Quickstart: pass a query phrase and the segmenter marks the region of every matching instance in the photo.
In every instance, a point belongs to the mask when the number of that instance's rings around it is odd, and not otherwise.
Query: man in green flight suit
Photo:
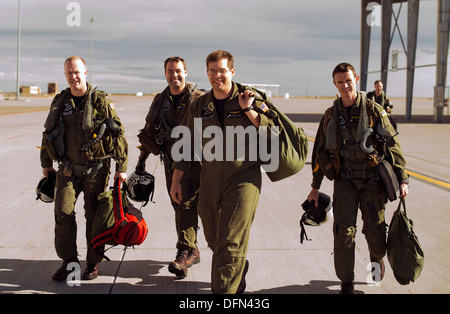
[[[142,145],[138,162],[136,166],[136,174],[145,172],[145,163],[150,153],[160,156],[164,163],[167,190],[169,194],[173,175],[173,159],[171,155],[172,146],[176,140],[171,137],[172,129],[178,125],[193,102],[203,93],[195,88],[195,84],[186,82],[187,70],[185,60],[179,57],[170,57],[164,61],[165,75],[168,85],[163,92],[156,95],[147,114],[145,126],[138,136]],[[195,193],[199,187],[200,167],[199,163],[193,162],[182,178],[183,194],[181,204],[171,200],[172,205],[175,211],[175,222],[178,241],[176,245],[178,250],[175,260],[169,264],[169,271],[182,279],[187,276],[187,268],[200,262],[200,253],[197,246],[197,233],[198,225],[197,202],[198,197]]]
[[[196,159],[201,159],[202,164],[199,194],[198,212],[201,219],[206,240],[213,253],[211,275],[211,287],[213,293],[243,293],[246,287],[245,278],[249,263],[246,259],[250,229],[256,210],[260,194],[262,181],[260,168],[261,162],[257,160],[253,161],[248,158],[236,158],[235,152],[236,146],[228,147],[228,143],[235,134],[229,136],[225,129],[238,127],[253,128],[273,126],[273,121],[266,116],[263,109],[267,110],[263,102],[255,100],[256,90],[246,88],[232,81],[235,72],[233,56],[228,51],[218,50],[209,54],[206,60],[207,74],[212,87],[211,91],[198,99],[190,109],[182,123],[189,128],[191,135],[198,131],[197,127],[201,128],[202,134],[206,129],[219,131],[224,135],[215,147],[215,153],[223,152],[222,156],[206,156],[205,151],[217,138],[212,139],[207,136],[203,136],[201,142],[204,158],[193,154]],[[179,161],[174,164],[175,168],[171,191],[172,199],[180,202],[183,191],[180,183],[180,179],[184,172],[188,170],[189,162]],[[248,148],[250,144],[247,138],[244,146]],[[256,95],[261,97],[266,95]]]
[[[387,202],[387,195],[382,184],[378,179],[375,167],[383,153],[383,146],[379,146],[374,133],[368,137],[366,143],[377,148],[369,154],[361,145],[365,131],[369,128],[379,131],[381,126],[389,135],[386,144],[386,158],[393,166],[400,184],[400,197],[406,197],[408,193],[408,176],[405,171],[405,162],[396,133],[390,123],[387,114],[381,106],[372,102],[365,94],[356,90],[356,85],[359,79],[353,67],[347,63],[341,63],[335,67],[332,75],[334,84],[338,90],[341,97],[335,100],[334,104],[325,113],[320,123],[315,140],[312,158],[313,179],[311,192],[308,196],[308,200],[314,200],[317,204],[319,191],[324,175],[334,181],[333,208],[334,263],[337,276],[342,281],[341,290],[342,294],[353,293],[356,225],[358,206],[361,210],[363,225],[362,231],[367,241],[369,249],[371,263],[378,263],[380,273],[374,279],[381,280],[384,273],[384,267],[383,258],[386,253],[386,225],[384,215],[385,206]]]
[[[376,103],[382,106],[385,110],[388,115],[390,122],[394,129],[395,130],[397,131],[397,123],[395,119],[393,118],[391,114],[393,106],[390,100],[387,96],[383,89],[383,84],[381,80],[376,80],[374,83],[374,90],[368,93],[367,94],[367,98],[372,100],[372,102]]]
[[[77,230],[74,207],[79,194],[83,191],[86,223],[87,253],[87,266],[83,275],[82,279],[87,280],[95,279],[98,275],[98,265],[103,258],[95,253],[91,245],[92,233],[92,224],[97,206],[99,194],[105,191],[108,183],[110,173],[111,157],[116,161],[116,172],[113,179],[119,178],[126,180],[128,145],[124,135],[124,129],[116,112],[113,103],[103,91],[99,91],[93,86],[86,82],[87,71],[85,61],[80,57],[75,56],[67,58],[64,64],[65,74],[69,87],[57,95],[53,100],[44,128],[40,158],[44,176],[48,177],[49,171],[56,171],[53,167],[53,161],[57,161],[59,165],[56,177],[55,192],[55,247],[57,254],[63,261],[62,265],[51,278],[57,281],[64,281],[72,271],[70,263],[79,263],[76,240]]]

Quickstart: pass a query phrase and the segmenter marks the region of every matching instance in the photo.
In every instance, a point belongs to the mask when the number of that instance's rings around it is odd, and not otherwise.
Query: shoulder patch
[[[381,115],[383,118],[387,116],[387,114],[385,110],[383,110],[382,112],[381,110]]]
[[[112,101],[109,105],[111,110],[115,110],[115,107]]]
[[[267,112],[268,108],[269,109],[265,103],[266,102],[262,102],[259,106],[259,107],[263,112]]]

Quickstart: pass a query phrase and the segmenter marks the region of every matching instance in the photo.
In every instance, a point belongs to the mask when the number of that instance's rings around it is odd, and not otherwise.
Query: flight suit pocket
[[[94,159],[97,158],[104,157],[106,155],[104,150],[102,141],[100,141],[100,142],[93,145],[92,148],[92,155]]]
[[[49,156],[52,160],[57,160],[57,156],[59,156],[59,155],[54,144],[54,141],[48,141],[48,135],[50,135],[46,132],[43,132],[43,135],[42,146],[47,152]]]

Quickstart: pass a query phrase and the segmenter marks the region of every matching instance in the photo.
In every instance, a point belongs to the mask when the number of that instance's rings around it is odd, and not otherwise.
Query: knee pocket
[[[349,226],[342,224],[337,224],[334,228],[334,232],[335,236],[348,246],[350,246],[354,243],[356,232],[356,226]]]
[[[378,224],[364,225],[362,232],[366,237],[368,240],[372,240],[375,241],[383,237],[385,237],[387,229],[387,226],[385,222]]]
[[[73,213],[71,214],[55,214],[55,223],[58,225],[65,225],[74,224],[76,219],[75,218],[75,214]]]

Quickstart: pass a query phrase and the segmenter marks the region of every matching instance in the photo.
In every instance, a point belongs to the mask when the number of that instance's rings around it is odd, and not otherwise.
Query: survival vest
[[[180,124],[187,111],[188,107],[204,93],[196,89],[196,83],[187,83],[186,88],[177,104],[176,109],[170,99],[170,91],[169,87],[159,94],[156,95],[145,120],[146,122],[145,127],[139,131],[138,138],[144,149],[149,152],[157,156],[162,152],[167,154],[170,150],[170,146],[176,141],[171,137],[172,129],[176,126]]]
[[[316,164],[312,172],[317,172],[319,168],[320,168],[324,175],[330,180],[334,180],[339,172],[341,167],[340,156],[340,150],[343,140],[346,146],[349,142],[359,143],[358,138],[350,138],[349,134],[343,134],[339,127],[336,127],[336,134],[327,134],[329,124],[334,115],[339,115],[338,103],[340,102],[338,97],[334,102],[332,107],[328,108],[324,114],[322,130],[325,136],[336,136],[335,148],[328,150],[324,146],[318,147],[316,152],[317,156]],[[367,118],[367,128],[372,128],[380,123],[380,118],[376,111],[372,102],[366,98],[365,93],[360,92],[361,102],[361,111],[365,107]],[[372,153],[366,155],[370,166],[374,167],[378,165],[380,158],[381,147],[377,147]],[[373,135],[366,139],[366,145],[373,145],[378,144]]]
[[[105,256],[105,252],[104,247],[106,244],[115,246],[120,245],[130,246],[139,245],[143,243],[148,233],[148,228],[141,211],[133,206],[128,200],[125,191],[121,191],[122,179],[116,179],[112,191],[105,192],[99,195],[99,204],[94,219],[92,228],[93,232],[93,237],[91,244],[95,252],[109,261],[109,258]]]
[[[82,110],[82,123],[81,130],[86,143],[82,143],[77,151],[80,152],[80,157],[83,161],[74,162],[78,164],[88,164],[97,163],[114,156],[117,146],[116,138],[124,133],[119,121],[114,120],[110,111],[114,108],[112,103],[103,91],[99,91],[94,87],[88,84],[88,92]],[[66,110],[71,112],[78,109],[69,104],[74,101],[70,97],[70,90],[68,89],[61,92],[54,100],[51,106],[50,112],[44,125],[43,141],[41,149],[45,149],[51,159],[60,162],[67,162],[68,147],[65,141],[65,136],[67,132],[64,122],[63,116],[67,115]]]

